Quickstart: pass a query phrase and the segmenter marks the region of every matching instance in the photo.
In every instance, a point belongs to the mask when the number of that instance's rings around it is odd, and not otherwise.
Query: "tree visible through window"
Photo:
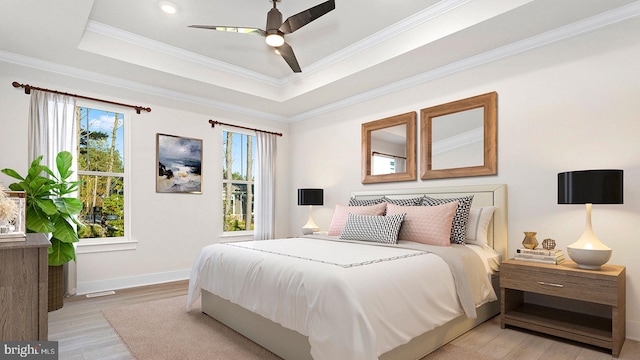
[[[224,131],[222,135],[223,139],[223,216],[224,232],[243,231],[252,231],[254,228],[253,197],[255,168],[253,159],[256,153],[256,141],[255,136]]]
[[[86,238],[124,237],[124,189],[125,185],[124,158],[124,114],[78,106],[76,110],[76,119],[78,119],[79,143],[77,156],[78,166],[78,176],[82,183],[79,189],[79,197],[83,204],[83,208],[78,218],[86,226],[79,230],[79,238]]]

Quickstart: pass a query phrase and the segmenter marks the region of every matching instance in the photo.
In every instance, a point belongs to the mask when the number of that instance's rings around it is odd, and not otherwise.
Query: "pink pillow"
[[[407,240],[431,245],[444,246],[451,246],[450,235],[453,220],[458,204],[457,200],[442,205],[434,206],[400,206],[392,204],[387,204],[387,215],[393,215],[402,213],[406,214],[397,240]]]
[[[349,214],[380,216],[384,215],[387,203],[383,203],[367,206],[347,206],[336,204],[334,212],[328,232],[328,235],[333,236],[337,236],[341,235]]]

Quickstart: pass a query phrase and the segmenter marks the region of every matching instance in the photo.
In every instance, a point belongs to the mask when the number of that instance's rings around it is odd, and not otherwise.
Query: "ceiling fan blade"
[[[299,73],[301,72],[301,69],[298,63],[292,48],[290,45],[285,42],[284,44],[277,48],[278,53],[280,54],[294,72]]]
[[[195,28],[206,29],[219,31],[240,33],[264,36],[267,34],[264,30],[256,28],[238,27],[223,26],[209,25],[191,25],[188,27]]]
[[[285,34],[291,33],[315,20],[329,12],[335,9],[335,0],[330,0],[325,2],[303,11],[297,14],[293,15],[286,19],[282,25],[280,26],[279,30]]]

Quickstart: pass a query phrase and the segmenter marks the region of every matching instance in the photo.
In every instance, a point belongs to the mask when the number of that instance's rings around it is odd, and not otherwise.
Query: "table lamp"
[[[612,250],[601,242],[592,230],[591,215],[592,204],[623,204],[623,170],[583,170],[558,173],[558,204],[586,204],[586,228],[578,240],[568,246],[568,256],[579,266],[577,268],[597,270],[610,259]]]
[[[315,224],[312,218],[312,205],[323,205],[323,189],[311,188],[303,188],[298,190],[298,206],[309,206],[309,217],[308,221],[302,228],[302,233],[306,235],[315,232],[319,231],[319,227]]]

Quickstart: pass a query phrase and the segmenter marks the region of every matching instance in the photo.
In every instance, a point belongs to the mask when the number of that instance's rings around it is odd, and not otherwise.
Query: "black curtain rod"
[[[389,157],[404,159],[406,160],[406,157],[399,156],[390,154],[388,154],[380,152],[373,151],[372,154],[373,155],[381,155]]]
[[[281,133],[274,132],[262,130],[254,128],[252,128],[236,125],[221,122],[212,120],[210,118],[209,123],[211,124],[212,128],[216,125],[223,125],[235,127],[244,129],[249,130],[267,133],[273,134],[279,136],[283,136],[283,134]]]
[[[111,101],[74,94],[43,88],[32,86],[28,84],[21,84],[14,81],[12,84],[14,88],[21,87],[25,89],[25,94],[30,94],[32,89],[42,91],[69,96],[106,103],[133,108],[134,108],[137,114],[140,114],[142,110],[149,112],[151,112],[151,108],[139,106],[120,103]]]

